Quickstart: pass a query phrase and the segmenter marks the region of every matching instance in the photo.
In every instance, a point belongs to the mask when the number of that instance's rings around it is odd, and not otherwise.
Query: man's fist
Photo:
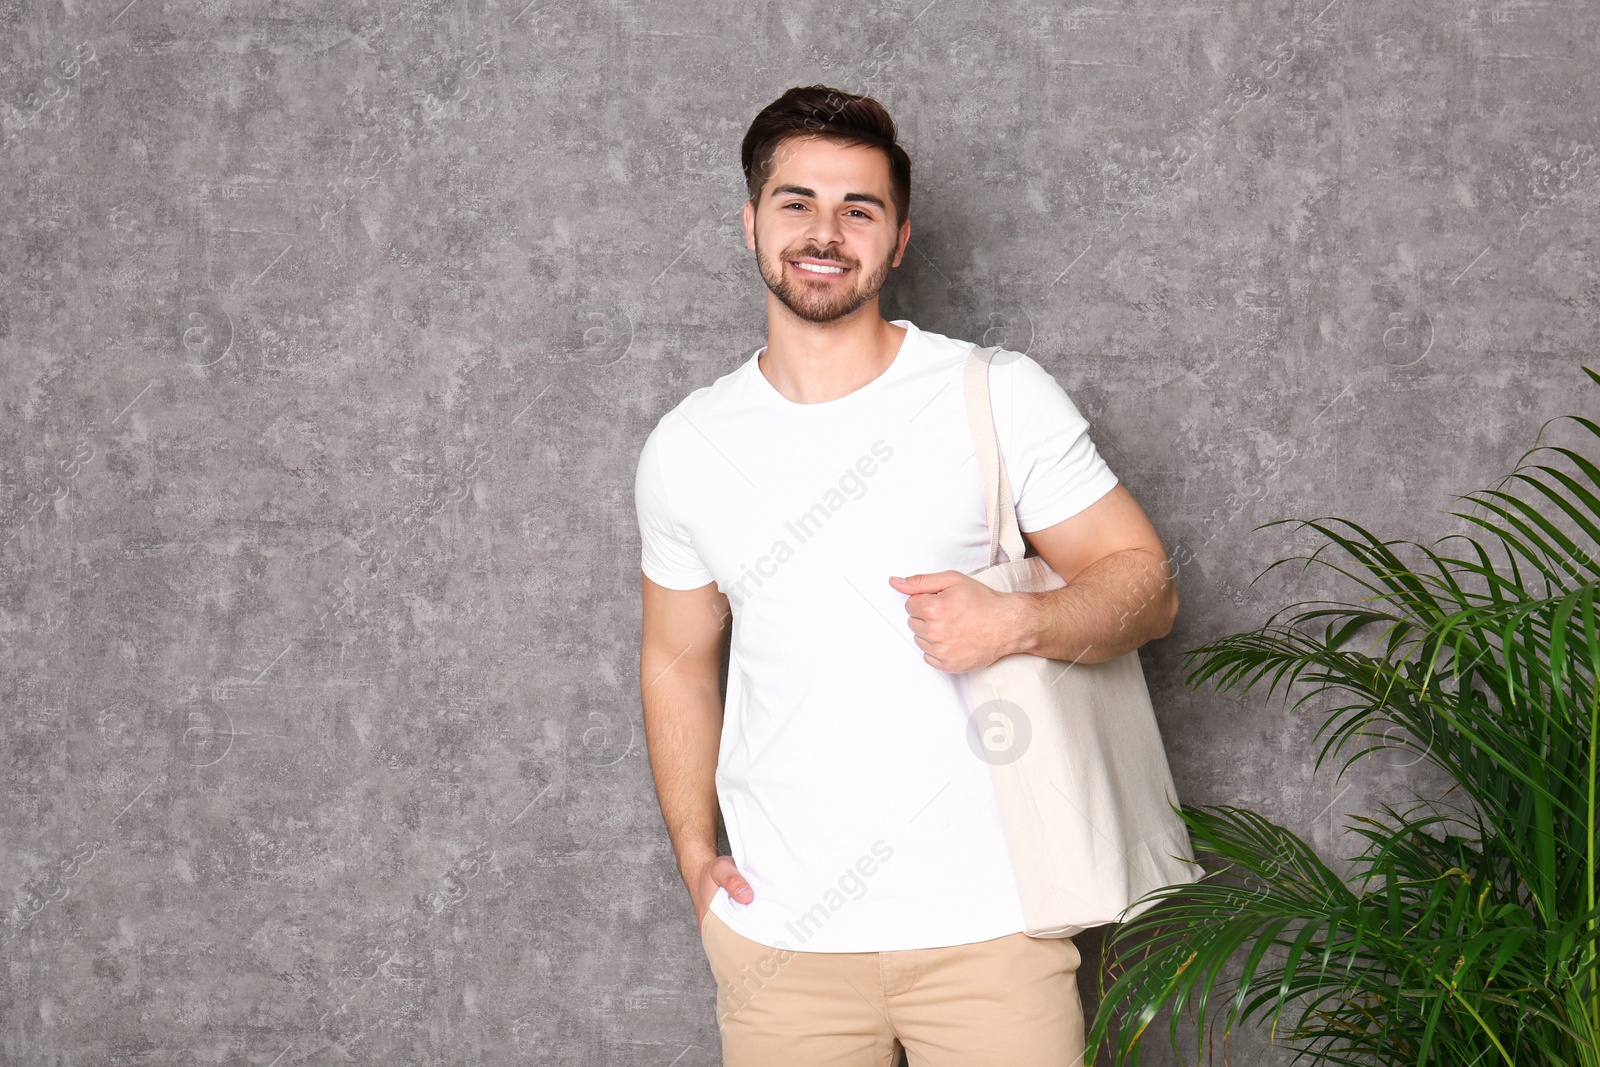
[[[1017,595],[1000,593],[960,571],[950,570],[888,579],[893,587],[909,596],[904,605],[915,641],[928,664],[949,673],[962,673],[988,665],[1006,655],[1021,651],[1025,620],[1021,614],[1022,603]]]

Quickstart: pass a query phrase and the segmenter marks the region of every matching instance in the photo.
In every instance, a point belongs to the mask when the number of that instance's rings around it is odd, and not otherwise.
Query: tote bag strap
[[[980,348],[974,346],[965,368],[965,397],[970,428],[983,481],[986,519],[990,532],[989,566],[997,565],[999,549],[1004,547],[1009,561],[1023,559],[1026,551],[1016,517],[1014,504],[993,420],[989,386],[990,361],[1000,347]]]

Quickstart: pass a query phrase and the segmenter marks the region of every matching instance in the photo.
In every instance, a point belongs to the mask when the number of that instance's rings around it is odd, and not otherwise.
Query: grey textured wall
[[[1316,572],[1250,580],[1275,557],[1311,543],[1251,529],[1281,515],[1343,514],[1388,533],[1429,539],[1459,526],[1440,512],[1511,466],[1543,419],[1572,409],[1600,310],[1594,5],[1333,2],[1070,5],[923,0],[869,4],[221,2],[0,3],[0,642],[0,893],[0,1060],[7,1064],[716,1064],[713,987],[654,799],[637,692],[639,568],[631,486],[639,445],[661,414],[764,342],[764,290],[740,231],[739,142],[752,115],[789,85],[822,82],[879,96],[897,116],[914,161],[913,241],[882,308],[932,331],[1028,351],[1054,372],[1091,421],[1101,448],[1183,562],[1179,626],[1144,654],[1183,799],[1257,806],[1338,853],[1341,815],[1404,789],[1414,770],[1371,764],[1341,784],[1312,774],[1311,723],[1260,701],[1184,691],[1179,652],[1327,588]],[[1287,1064],[1262,1034],[1238,1034],[1230,1063]]]

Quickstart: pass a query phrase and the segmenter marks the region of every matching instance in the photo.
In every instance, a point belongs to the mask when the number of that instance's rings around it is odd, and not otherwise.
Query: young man
[[[635,484],[644,576],[641,677],[648,750],[663,814],[718,986],[718,1022],[728,1067],[889,1066],[903,1046],[913,1067],[1064,1067],[1082,1060],[1084,1024],[1073,939],[1028,937],[987,763],[970,745],[959,675],[1015,652],[1100,663],[1168,632],[1178,608],[1164,548],[1144,513],[1096,452],[1083,417],[1049,373],[1024,354],[1002,353],[990,371],[994,416],[1022,533],[1069,585],[1046,594],[999,594],[967,575],[988,564],[989,532],[962,388],[969,343],[880,318],[878,293],[909,242],[910,163],[887,112],[873,99],[815,86],[792,89],[759,113],[743,141],[746,240],[768,289],[768,342],[730,373],[693,392],[662,418],[643,446]],[[727,699],[720,692],[721,653],[731,633]],[[718,810],[725,823],[732,855],[717,854]]]

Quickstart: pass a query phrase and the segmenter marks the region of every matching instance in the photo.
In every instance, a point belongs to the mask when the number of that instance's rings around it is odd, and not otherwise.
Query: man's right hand
[[[733,899],[742,904],[749,904],[754,898],[753,889],[739,871],[732,857],[728,855],[720,855],[712,858],[702,866],[699,873],[690,883],[692,900],[697,916],[697,923],[702,933],[706,914],[709,910],[711,900],[719,887],[725,888]]]

